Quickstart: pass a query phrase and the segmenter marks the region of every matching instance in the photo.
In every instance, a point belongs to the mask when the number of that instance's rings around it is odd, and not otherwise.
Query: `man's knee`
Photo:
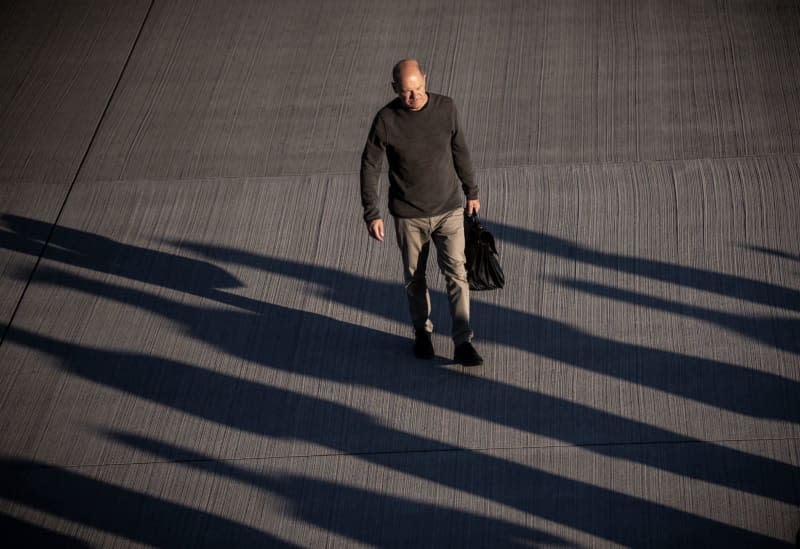
[[[451,279],[461,281],[467,279],[466,260],[463,254],[454,254],[454,255],[443,253],[439,265],[440,271],[446,280]]]

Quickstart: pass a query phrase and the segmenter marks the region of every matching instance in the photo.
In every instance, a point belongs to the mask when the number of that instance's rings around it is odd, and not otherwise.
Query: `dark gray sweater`
[[[448,212],[463,206],[463,194],[469,199],[477,199],[478,191],[468,150],[458,124],[456,108],[451,98],[428,92],[428,103],[420,111],[411,111],[405,108],[399,98],[389,103],[378,112],[372,124],[362,156],[360,174],[361,198],[366,223],[380,217],[378,205],[379,184],[383,155],[387,156],[389,169],[389,209],[393,216],[404,218],[428,217]]]

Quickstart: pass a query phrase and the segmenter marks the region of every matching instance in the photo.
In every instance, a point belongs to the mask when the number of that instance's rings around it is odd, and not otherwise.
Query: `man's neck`
[[[413,110],[404,105],[405,108],[410,112],[419,112],[425,109],[429,103],[430,99],[430,97],[428,93],[426,93],[425,96],[425,101],[422,106],[417,109]]]

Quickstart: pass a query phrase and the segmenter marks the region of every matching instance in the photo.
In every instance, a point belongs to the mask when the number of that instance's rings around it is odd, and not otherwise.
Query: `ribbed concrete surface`
[[[145,1],[108,3],[86,2],[65,2],[39,0],[27,2],[4,2],[0,10],[0,155],[0,213],[31,217],[52,224],[62,206],[130,53],[148,6]],[[38,256],[50,230],[49,226],[37,233],[29,233],[25,251],[17,249],[6,240],[11,236],[0,225],[0,325],[5,329],[24,288],[25,284],[6,274],[18,269],[31,270],[36,262],[27,253]]]
[[[369,121],[391,92],[386,71],[400,56],[414,54],[425,61],[430,88],[456,97],[475,161],[481,168],[525,164],[713,157],[796,152],[800,146],[797,94],[800,83],[797,29],[798,7],[796,1],[710,2],[518,2],[502,1],[320,2],[308,0],[288,3],[230,2],[157,2],[112,110],[105,122],[84,177],[98,180],[145,178],[288,175],[327,172],[351,172],[357,164]]]
[[[4,88],[3,112],[29,140],[18,148],[4,130],[0,220],[5,318],[17,310],[0,347],[0,521],[23,545],[280,546],[791,546],[800,523],[800,234],[799,5],[795,2],[657,2],[349,3],[163,2],[133,7],[86,4],[26,12],[32,22],[11,26],[15,42],[34,40],[24,25],[74,31],[76,14],[95,34],[114,37],[113,46],[91,50],[117,69],[72,68],[46,46],[21,77],[4,42],[2,70],[32,88],[50,64],[95,90],[97,99],[84,110],[35,102]],[[387,74],[394,60],[410,53],[425,59],[431,88],[455,96],[477,164],[485,218],[499,240],[509,285],[501,292],[473,294],[474,325],[487,366],[467,370],[452,364],[442,279],[433,275],[437,360],[421,363],[412,357],[393,228],[383,246],[366,238],[357,201],[357,161],[370,118],[388,96]],[[53,166],[45,160],[59,137],[27,123],[27,119],[85,118],[84,140],[70,139]]]

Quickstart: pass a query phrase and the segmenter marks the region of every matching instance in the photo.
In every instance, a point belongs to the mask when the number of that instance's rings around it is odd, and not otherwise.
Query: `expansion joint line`
[[[421,449],[327,452],[303,454],[291,454],[276,456],[226,457],[204,457],[142,460],[104,463],[70,464],[41,464],[12,467],[19,470],[60,468],[67,470],[73,470],[171,464],[234,463],[274,462],[295,459],[346,458],[357,458],[371,456],[395,456],[400,455],[477,453],[537,450],[535,451],[582,449],[589,450],[613,447],[672,446],[687,445],[714,445],[744,443],[787,442],[800,441],[799,437],[760,437],[752,438],[711,439],[707,440],[695,439],[664,440],[631,442],[583,443],[573,444],[553,444],[510,446],[465,447],[449,446]]]

